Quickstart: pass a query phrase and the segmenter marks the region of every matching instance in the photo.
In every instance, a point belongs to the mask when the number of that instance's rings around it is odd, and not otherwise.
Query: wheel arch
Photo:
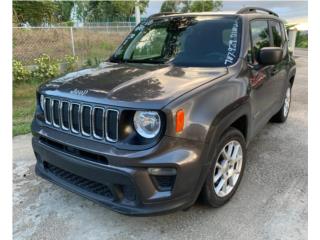
[[[295,75],[294,75],[289,78],[289,82],[292,88],[295,78]]]
[[[248,144],[251,135],[250,132],[250,106],[247,98],[240,100],[241,104],[239,105],[238,101],[235,103],[228,106],[218,114],[212,122],[210,128],[206,137],[206,141],[210,147],[214,147],[219,141],[222,135],[231,127],[238,129],[243,135],[246,141],[246,144]]]
[[[295,79],[296,71],[296,67],[295,66],[291,68],[289,72],[288,77],[289,82],[291,85],[292,87]]]

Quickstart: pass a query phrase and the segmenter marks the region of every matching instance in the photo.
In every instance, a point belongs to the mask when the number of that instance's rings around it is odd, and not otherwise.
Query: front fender
[[[228,114],[247,102],[249,97],[248,92],[248,79],[244,77],[243,78],[239,77],[236,78],[229,75],[205,85],[193,92],[186,94],[170,104],[163,109],[167,117],[167,127],[165,135],[182,138],[201,142],[208,143],[213,133],[219,129],[224,127],[222,126],[218,127],[218,125]],[[185,122],[183,131],[178,133],[175,130],[175,122],[176,112],[181,109],[183,109],[185,114]]]

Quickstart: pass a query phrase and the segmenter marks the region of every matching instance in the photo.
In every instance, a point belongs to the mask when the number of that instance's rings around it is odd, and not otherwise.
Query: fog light
[[[162,176],[171,176],[176,175],[176,169],[174,168],[148,168],[148,170],[149,174],[159,176],[159,175]]]

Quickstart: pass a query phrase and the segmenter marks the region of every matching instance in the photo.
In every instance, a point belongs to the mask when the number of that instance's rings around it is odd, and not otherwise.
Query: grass
[[[31,84],[21,84],[13,86],[13,136],[29,133],[31,131],[30,127],[33,116],[35,109],[35,98],[36,100],[35,94],[38,84],[33,83]]]

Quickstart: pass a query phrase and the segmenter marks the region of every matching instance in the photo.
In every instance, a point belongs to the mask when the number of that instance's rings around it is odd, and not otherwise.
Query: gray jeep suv
[[[106,206],[118,212],[131,215],[146,215],[162,213],[191,207],[199,196],[213,207],[219,207],[228,201],[235,192],[242,178],[246,161],[246,149],[251,140],[268,121],[284,122],[288,116],[295,73],[295,63],[288,51],[288,41],[284,24],[274,12],[260,8],[245,8],[235,13],[188,13],[184,14],[166,13],[153,15],[136,27],[107,61],[96,68],[84,69],[53,80],[40,86],[37,92],[37,105],[32,127],[33,136],[32,143],[37,162],[36,174],[65,188]]]

